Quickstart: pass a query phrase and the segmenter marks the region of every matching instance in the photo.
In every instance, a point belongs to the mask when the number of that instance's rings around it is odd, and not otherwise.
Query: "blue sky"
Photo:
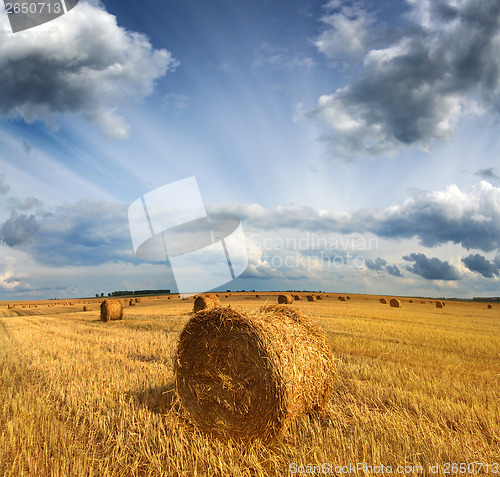
[[[177,288],[169,265],[144,262],[134,256],[126,211],[135,199],[162,185],[195,175],[208,212],[232,213],[241,219],[247,239],[249,265],[245,273],[223,289],[319,289],[328,291],[443,296],[497,296],[500,282],[500,182],[498,118],[500,103],[500,7],[496,1],[449,0],[409,1],[190,1],[82,1],[65,16],[25,32],[11,33],[4,9],[0,13],[0,294],[2,300],[93,295],[120,289]]]

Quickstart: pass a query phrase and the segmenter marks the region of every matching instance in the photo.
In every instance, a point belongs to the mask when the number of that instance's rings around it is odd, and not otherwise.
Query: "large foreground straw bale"
[[[242,313],[230,307],[201,311],[193,316],[180,335],[175,362],[175,373],[177,393],[184,408],[202,430],[222,437],[249,440],[257,438],[266,441],[285,431],[290,423],[298,416],[311,411],[324,411],[333,391],[333,358],[324,334],[306,317],[293,307],[282,305],[263,306],[254,312]]]
[[[101,304],[101,308],[100,319],[105,322],[112,320],[123,320],[123,303],[119,300],[109,300],[105,299]]]
[[[292,304],[293,302],[293,296],[288,294],[280,294],[278,297],[278,303],[281,304]]]
[[[207,309],[211,309],[217,307],[221,305],[219,298],[217,296],[209,294],[200,295],[196,296],[194,302],[193,311],[196,312]]]

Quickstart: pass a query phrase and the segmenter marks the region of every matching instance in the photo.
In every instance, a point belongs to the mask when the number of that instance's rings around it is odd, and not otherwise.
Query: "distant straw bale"
[[[302,297],[299,295],[295,295],[293,296],[294,300],[302,300]]]
[[[281,304],[291,304],[293,303],[293,299],[292,295],[286,294],[280,294],[278,297],[278,303]]]
[[[123,305],[122,301],[118,300],[111,300],[105,299],[101,304],[100,320],[106,322],[112,320],[123,320]]]
[[[390,301],[390,307],[401,307],[401,303],[398,299],[394,298],[393,297]]]
[[[488,304],[487,307],[487,309],[492,309],[492,305],[490,304]]]
[[[261,298],[260,295],[256,294],[255,297],[256,298],[258,299]]]
[[[243,313],[229,307],[201,311],[193,316],[180,335],[174,367],[177,393],[186,412],[201,429],[221,437],[245,440],[259,439],[267,441],[283,433],[296,418],[309,412],[324,412],[333,392],[334,366],[332,354],[324,335],[310,320],[293,307],[282,305],[263,306],[253,312]]]
[[[346,296],[346,299],[349,300],[351,299],[350,296]]]
[[[90,308],[86,306],[83,306],[83,311],[85,311],[83,312],[90,311]]]
[[[194,312],[198,312],[202,310],[215,308],[221,306],[220,300],[217,296],[209,294],[202,295],[197,295],[195,298],[193,309]]]
[[[135,302],[133,299],[130,299],[129,302],[129,306],[135,306],[136,303]]]
[[[134,302],[135,300],[135,303],[140,303],[141,299],[140,301],[140,298],[135,298]]]
[[[381,298],[380,301],[380,303],[385,304],[387,304],[387,300],[385,298]]]
[[[409,303],[413,303],[413,300],[411,299],[410,298]]]
[[[338,299],[340,301],[346,301],[346,298],[343,296],[339,296]]]
[[[307,295],[307,301],[314,302],[312,301],[316,301],[316,297],[312,295]]]
[[[317,300],[321,300],[322,298],[322,296],[320,295],[318,295],[316,296]]]
[[[443,308],[443,303],[441,301],[437,301],[436,299],[435,305],[436,303],[436,308]]]

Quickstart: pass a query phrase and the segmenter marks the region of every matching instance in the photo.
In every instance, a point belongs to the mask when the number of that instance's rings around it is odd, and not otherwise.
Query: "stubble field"
[[[270,444],[223,442],[199,432],[186,418],[174,395],[173,359],[179,334],[190,315],[194,301],[163,297],[142,298],[136,306],[125,306],[124,321],[100,323],[98,300],[73,300],[73,304],[48,306],[54,302],[40,302],[37,307],[0,305],[0,475],[7,476],[238,476],[262,476],[311,475],[292,472],[328,463],[330,475],[455,475],[445,464],[474,463],[473,472],[494,475],[494,463],[500,463],[500,306],[449,301],[441,310],[427,300],[401,298],[402,308],[392,308],[379,302],[380,297],[353,295],[343,303],[333,294],[315,302],[299,301],[294,304],[325,331],[335,358],[336,383],[328,417],[305,416],[294,423],[286,434]],[[266,302],[276,303],[277,293],[232,294],[228,297],[221,293],[221,303],[243,310],[253,310]],[[359,468],[356,474],[342,472],[354,466]],[[386,471],[375,474],[375,467],[384,465]],[[430,464],[437,473],[428,473]]]

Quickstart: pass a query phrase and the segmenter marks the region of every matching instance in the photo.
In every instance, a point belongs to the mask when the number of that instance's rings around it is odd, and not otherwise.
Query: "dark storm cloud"
[[[108,137],[120,138],[128,136],[128,123],[117,113],[125,102],[145,97],[153,91],[155,81],[169,70],[174,70],[178,63],[167,50],[155,50],[144,35],[128,32],[116,24],[116,18],[100,8],[81,1],[78,7],[65,16],[64,21],[51,22],[49,32],[28,30],[14,34],[3,34],[0,45],[0,116],[19,117],[30,123],[40,118],[50,125],[55,125],[54,115],[60,113],[76,113],[98,124]],[[8,30],[7,16],[0,16],[0,30]]]
[[[425,254],[419,253],[413,253],[402,258],[409,262],[413,262],[413,265],[406,266],[407,270],[426,279],[433,280],[457,280],[461,278],[456,268],[451,265],[446,261],[442,261],[437,258],[428,258]]]
[[[472,271],[476,272],[480,274],[486,278],[493,278],[500,274],[499,266],[496,262],[491,262],[481,255],[479,254],[472,254],[462,259],[462,261],[467,268]]]
[[[16,212],[12,212],[11,217],[0,226],[0,237],[2,242],[11,247],[21,245],[32,242],[39,229],[39,225],[34,215],[26,216],[28,215],[20,215]]]
[[[381,271],[387,263],[384,259],[383,259],[379,257],[374,260],[369,259],[365,259],[365,264],[368,269],[376,271]]]
[[[319,233],[372,233],[380,237],[391,239],[416,238],[425,246],[431,247],[450,242],[461,245],[467,249],[476,249],[489,252],[500,248],[500,189],[484,181],[472,187],[469,192],[463,192],[455,185],[450,185],[443,190],[431,192],[423,191],[413,191],[412,195],[402,202],[384,210],[372,209],[359,210],[349,214],[330,212],[323,212],[307,207],[280,207],[273,209],[266,209],[257,205],[235,204],[218,209],[213,207],[214,212],[233,214],[245,221],[246,227],[257,230],[286,229]]]
[[[40,231],[36,241],[33,245],[34,256],[38,262],[50,265],[74,265],[81,266],[122,261],[136,261],[131,242],[126,205],[92,201],[79,201],[79,202],[58,207],[55,211],[40,220]]]
[[[474,174],[487,180],[500,180],[500,178],[496,173],[496,168],[490,167],[491,168],[481,169],[475,172]]]
[[[129,230],[127,209],[127,205],[92,201],[80,201],[73,204],[68,204],[58,207],[50,212],[38,211],[36,215],[21,215],[13,211],[10,218],[0,225],[0,237],[3,243],[11,247],[24,248],[39,263],[52,266],[84,266],[123,261],[137,263],[133,249]]]
[[[455,186],[448,186],[445,191],[431,192],[418,191],[409,199],[397,206],[388,209],[378,216],[366,217],[368,230],[380,236],[390,238],[407,238],[418,237],[423,245],[430,247],[449,242],[459,244],[468,249],[474,248],[486,251],[491,251],[500,247],[500,189],[496,188],[485,182],[481,183],[473,187],[470,194],[463,193]]]
[[[322,120],[330,130],[323,139],[328,142],[334,155],[346,158],[354,158],[363,154],[376,156],[394,153],[404,147],[415,146],[427,150],[435,140],[446,140],[452,136],[461,117],[500,110],[500,58],[498,54],[498,41],[500,30],[500,2],[496,0],[464,0],[457,6],[450,0],[435,0],[428,2],[412,2],[411,19],[414,23],[397,42],[386,48],[374,49],[366,55],[359,79],[351,84],[319,99],[317,106],[308,116]]]
[[[397,277],[402,277],[401,271],[399,269],[396,265],[389,265],[386,267],[386,271],[391,275]]]

